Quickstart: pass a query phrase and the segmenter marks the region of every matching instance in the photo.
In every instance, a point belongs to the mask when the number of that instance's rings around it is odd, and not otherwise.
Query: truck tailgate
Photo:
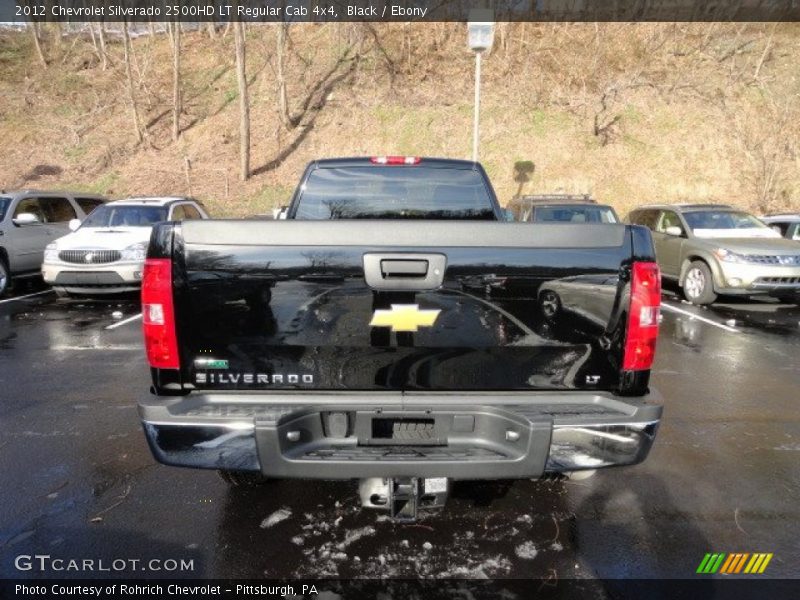
[[[623,225],[540,225],[507,223],[362,221],[291,222],[191,221],[172,226],[174,298],[182,384],[190,388],[217,390],[374,390],[395,391],[612,390],[619,387],[629,289],[625,273],[634,255],[631,228]]]

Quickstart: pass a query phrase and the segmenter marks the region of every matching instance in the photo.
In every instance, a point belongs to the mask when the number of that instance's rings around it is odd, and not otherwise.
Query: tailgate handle
[[[381,271],[384,277],[423,277],[427,275],[429,264],[427,260],[401,260],[389,259],[387,260],[381,260]]]
[[[421,291],[438,289],[442,285],[447,261],[445,254],[384,253],[368,253],[363,255],[364,274],[367,285],[373,289],[384,291]]]

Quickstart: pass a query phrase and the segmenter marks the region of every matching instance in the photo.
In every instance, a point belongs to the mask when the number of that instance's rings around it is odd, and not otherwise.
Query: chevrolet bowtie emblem
[[[419,327],[428,327],[433,326],[440,312],[440,309],[421,310],[417,304],[391,304],[391,310],[379,309],[375,311],[369,326],[376,327],[390,327],[393,332],[417,332]]]

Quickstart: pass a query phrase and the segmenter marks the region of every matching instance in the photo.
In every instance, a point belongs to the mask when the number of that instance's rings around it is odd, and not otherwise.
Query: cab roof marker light
[[[377,157],[371,157],[370,160],[373,164],[390,165],[415,165],[421,163],[421,158],[413,156],[379,156]]]

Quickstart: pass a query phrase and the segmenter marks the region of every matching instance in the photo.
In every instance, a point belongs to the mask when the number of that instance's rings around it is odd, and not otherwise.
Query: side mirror
[[[73,232],[77,230],[80,226],[81,225],[81,221],[79,219],[75,218],[76,219],[71,219],[68,224],[69,230]]]
[[[665,229],[665,233],[668,235],[677,237],[681,237],[683,234],[683,232],[681,228],[677,226],[670,226]]]
[[[40,223],[39,219],[35,214],[31,213],[20,213],[12,220],[15,225],[19,226],[23,226],[35,224]]]

